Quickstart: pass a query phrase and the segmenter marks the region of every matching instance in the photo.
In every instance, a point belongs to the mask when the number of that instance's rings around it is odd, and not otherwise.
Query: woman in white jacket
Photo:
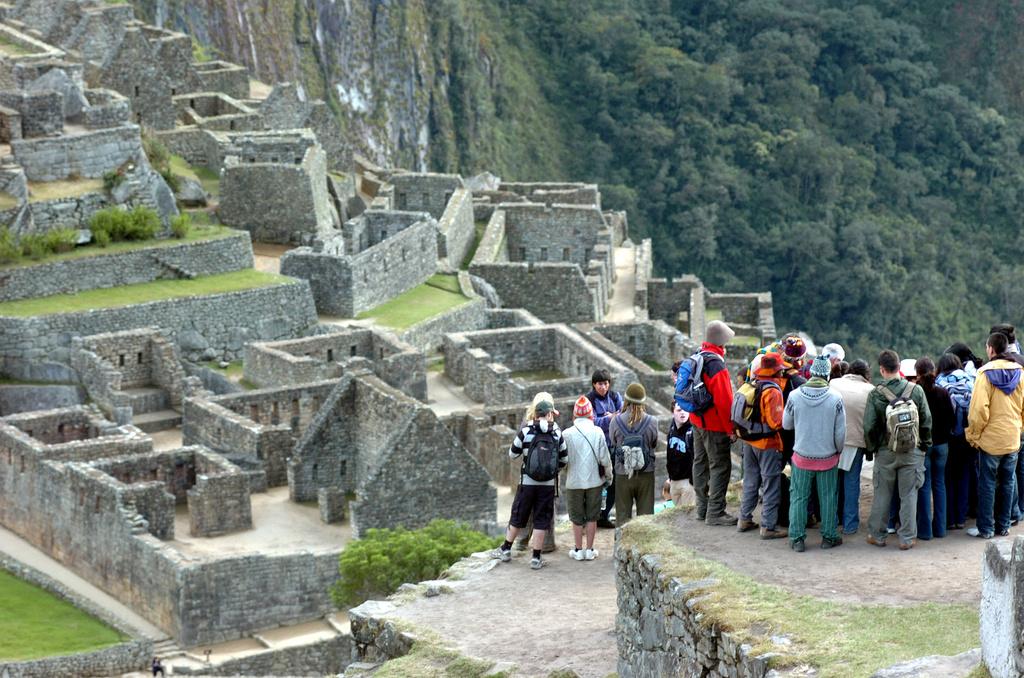
[[[573,527],[575,546],[568,554],[577,561],[596,559],[598,553],[593,547],[602,500],[602,490],[606,481],[612,478],[612,463],[603,431],[595,425],[592,405],[585,396],[581,396],[574,405],[574,425],[563,432],[563,439],[566,443],[568,454],[565,485],[569,517]],[[586,537],[586,549],[583,548],[584,530]]]

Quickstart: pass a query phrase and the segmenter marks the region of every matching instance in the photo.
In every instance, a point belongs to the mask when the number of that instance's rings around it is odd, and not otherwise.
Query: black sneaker
[[[829,549],[837,547],[843,544],[843,540],[841,536],[834,539],[823,538],[820,547],[822,549]]]
[[[799,553],[805,552],[805,541],[806,540],[802,539],[791,541],[791,549]]]
[[[615,525],[610,519],[606,518],[600,518],[596,524],[598,528],[605,529],[614,529]]]

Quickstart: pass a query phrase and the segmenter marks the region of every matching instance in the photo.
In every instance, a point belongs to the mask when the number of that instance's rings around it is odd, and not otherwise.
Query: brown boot
[[[786,537],[788,533],[775,529],[770,529],[760,528],[760,539],[765,540],[778,539]]]
[[[739,520],[737,531],[742,533],[750,531],[754,529],[758,528],[758,524],[750,520]]]

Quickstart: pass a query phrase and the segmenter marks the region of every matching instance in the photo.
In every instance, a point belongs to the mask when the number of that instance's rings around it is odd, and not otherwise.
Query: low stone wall
[[[135,639],[95,651],[23,661],[0,661],[0,676],[7,678],[48,678],[59,675],[76,676],[104,676],[140,670],[147,666],[153,654],[153,639]],[[115,629],[125,636],[136,636],[135,630],[128,627],[106,609],[79,595],[63,584],[36,569],[10,558],[0,552],[0,570],[5,570],[22,580],[39,587],[64,600]]]
[[[222,357],[229,360],[241,359],[243,346],[247,341],[284,339],[303,335],[318,322],[308,283],[304,281],[294,281],[277,285],[221,294],[170,299],[122,307],[31,317],[0,316],[0,356],[23,361],[68,361],[71,337],[105,333],[117,329],[157,327],[178,344],[184,358],[195,361]]]
[[[129,161],[139,164],[147,163],[142,149],[139,128],[136,124],[100,130],[82,134],[17,140],[11,143],[12,151],[18,164],[22,166],[28,179],[35,181],[56,181],[75,175],[87,178],[99,178],[106,172],[119,167]]]
[[[456,188],[443,214],[438,221],[438,231],[439,237],[438,256],[447,258],[449,265],[454,269],[461,268],[463,262],[473,244],[475,236],[475,224],[473,212],[472,197],[470,191],[464,188]]]
[[[0,385],[0,416],[23,412],[61,408],[83,404],[86,399],[86,392],[81,386],[73,385],[29,385],[13,384],[11,385]]]
[[[343,671],[352,661],[353,640],[351,635],[344,634],[312,643],[252,654],[206,667],[192,668],[185,666],[174,666],[174,675],[233,676],[291,676],[334,675]]]
[[[148,282],[159,279],[180,277],[176,271],[186,271],[197,276],[211,275],[253,268],[253,253],[248,233],[238,231],[226,237],[163,247],[145,248],[122,253],[102,254],[93,257],[63,260],[35,265],[1,269],[0,302]]]
[[[615,554],[618,597],[618,612],[615,625],[619,656],[617,670],[620,678],[646,678],[650,676],[702,676],[706,678],[765,678],[770,672],[769,656],[752,656],[750,648],[732,635],[709,624],[695,606],[707,590],[715,585],[715,580],[682,581],[662,574],[659,556],[621,547],[617,542]],[[772,671],[771,676],[782,676],[788,673]]]
[[[1024,592],[1024,537],[1018,536],[1012,540],[994,540],[987,545],[983,561],[982,582],[982,594],[980,610],[980,631],[983,660],[993,678],[1019,678],[1024,670],[1024,611],[1019,603]]]
[[[603,308],[603,302],[598,304],[580,265],[569,263],[539,263],[509,262],[480,264],[475,261],[470,268],[471,273],[482,278],[492,285],[500,298],[503,306],[524,308],[546,322],[592,322],[600,319],[599,313]]]
[[[473,329],[481,329],[487,327],[487,305],[481,298],[475,298],[464,304],[412,326],[399,334],[400,339],[426,354],[436,350],[442,345],[445,334]]]

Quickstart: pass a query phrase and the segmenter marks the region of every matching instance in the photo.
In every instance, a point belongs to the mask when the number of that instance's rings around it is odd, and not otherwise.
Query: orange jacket
[[[763,421],[776,432],[773,436],[749,442],[754,448],[782,451],[783,443],[779,430],[781,432],[784,409],[784,401],[781,389],[785,387],[785,378],[772,378],[768,379],[760,378],[758,380],[771,381],[777,384],[780,388],[779,390],[772,388],[763,388],[761,396],[761,409]]]

